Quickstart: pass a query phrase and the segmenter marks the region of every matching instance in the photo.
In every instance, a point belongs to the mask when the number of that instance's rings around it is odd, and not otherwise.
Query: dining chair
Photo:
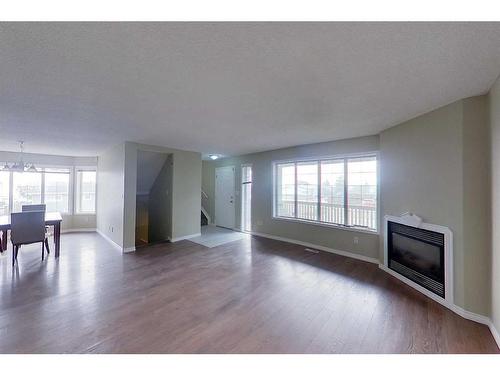
[[[22,212],[38,211],[42,211],[45,212],[46,210],[46,205],[44,204],[31,204],[29,205],[22,205]]]
[[[13,251],[12,266],[14,266],[18,256],[19,248],[23,245],[41,242],[42,244],[42,262],[44,258],[45,247],[47,249],[47,253],[49,253],[49,246],[45,228],[45,211],[29,211],[27,212],[11,213],[11,241],[13,245]]]
[[[29,205],[22,205],[22,212],[39,211],[47,212],[46,211],[46,204],[31,204]],[[50,235],[50,230],[49,226],[47,226],[45,227],[47,235]],[[49,249],[47,247],[47,252],[50,253]]]

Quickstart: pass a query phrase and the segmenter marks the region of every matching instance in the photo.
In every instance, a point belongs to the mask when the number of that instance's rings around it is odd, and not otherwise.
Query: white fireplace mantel
[[[412,213],[405,213],[400,216],[394,216],[388,215],[384,216],[384,263],[379,267],[389,273],[403,282],[424,294],[439,303],[449,308],[453,309],[454,305],[453,274],[453,233],[448,227],[427,223],[422,220],[422,218]],[[405,225],[428,230],[440,233],[444,235],[445,294],[445,299],[439,296],[400,274],[392,270],[388,266],[388,251],[387,230],[389,221]]]

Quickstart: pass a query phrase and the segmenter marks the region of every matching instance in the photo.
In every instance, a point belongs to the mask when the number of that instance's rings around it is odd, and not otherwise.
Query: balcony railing
[[[364,227],[374,230],[377,224],[377,215],[375,207],[354,206],[350,205],[348,209],[348,220],[349,226]],[[344,204],[321,203],[321,216],[320,221],[327,223],[344,224]],[[318,216],[317,212],[318,208],[317,203],[313,202],[297,201],[297,218],[305,220],[318,221]],[[295,201],[283,201],[278,204],[278,216],[289,217],[294,217]]]

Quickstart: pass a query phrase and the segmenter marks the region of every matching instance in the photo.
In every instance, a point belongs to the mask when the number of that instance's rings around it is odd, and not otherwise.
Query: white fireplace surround
[[[384,216],[384,230],[387,231],[389,221],[405,225],[440,233],[444,235],[444,249],[445,299],[439,296],[402,275],[394,271],[388,267],[388,248],[387,233],[384,233],[384,261],[380,268],[439,303],[453,310],[454,310],[453,267],[454,267],[453,258],[453,235],[451,230],[447,227],[423,222],[422,218],[412,213],[406,213],[399,216],[394,216],[388,215]]]

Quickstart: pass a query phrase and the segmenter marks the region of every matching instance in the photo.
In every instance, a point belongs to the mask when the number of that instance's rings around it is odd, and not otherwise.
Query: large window
[[[73,167],[39,167],[37,172],[22,172],[0,171],[0,215],[7,215],[13,212],[20,212],[23,205],[36,204],[45,204],[48,212],[59,212],[65,214],[75,213],[88,214],[94,214],[96,202],[96,170],[76,168],[76,176],[74,180]]]
[[[60,169],[45,169],[45,192],[44,201],[47,211],[61,212],[65,213],[70,212],[69,201],[70,203],[70,174],[68,170]]]
[[[95,213],[96,201],[96,170],[76,170],[76,213],[81,214],[91,214]]]
[[[23,205],[38,204],[42,203],[42,173],[28,172],[13,172],[13,187],[12,185],[13,193],[13,212],[20,212]]]
[[[2,171],[0,171],[0,215],[7,215],[9,212],[10,192],[10,172]]]
[[[334,225],[358,228],[373,231],[377,231],[377,159],[374,154],[360,157],[352,157],[275,163],[274,171],[275,175],[274,200],[274,216],[289,219],[295,219]]]

